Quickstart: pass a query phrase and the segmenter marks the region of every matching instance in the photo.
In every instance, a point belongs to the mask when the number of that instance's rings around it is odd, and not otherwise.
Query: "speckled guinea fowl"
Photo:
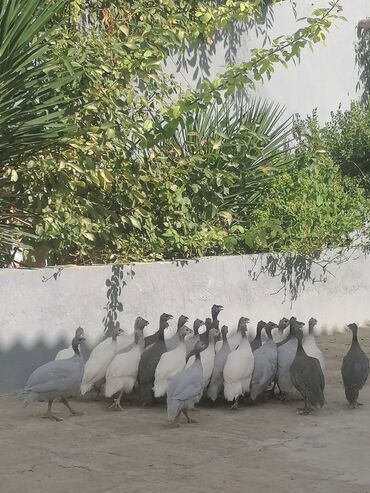
[[[69,404],[66,398],[79,392],[84,369],[84,361],[79,349],[79,345],[85,340],[83,332],[78,336],[73,338],[72,343],[74,354],[71,358],[51,361],[37,368],[30,376],[23,391],[27,394],[24,400],[25,406],[34,401],[41,399],[47,400],[48,404],[48,409],[45,417],[57,421],[62,421],[62,419],[55,416],[51,413],[52,405],[53,401],[58,398],[69,410],[72,415],[77,415],[82,414],[73,410]]]
[[[293,385],[302,396],[305,403],[305,408],[296,410],[301,414],[311,414],[312,408],[318,406],[323,407],[325,400],[324,395],[325,381],[323,373],[318,359],[308,356],[304,350],[302,343],[303,341],[303,333],[299,328],[295,328],[295,331],[298,343],[296,355],[290,369],[290,374]]]
[[[369,359],[362,349],[358,341],[358,326],[354,323],[352,323],[347,326],[352,332],[352,343],[350,348],[346,355],[344,356],[341,370],[345,393],[350,408],[354,408],[361,405],[358,401],[359,392],[363,387],[367,380],[369,372]]]
[[[144,406],[152,402],[153,396],[152,388],[154,383],[155,371],[158,363],[163,353],[166,352],[166,346],[164,338],[164,330],[169,326],[168,321],[173,318],[171,314],[163,313],[160,318],[159,329],[157,332],[157,340],[154,344],[144,351],[141,357],[138,370],[138,379],[140,394],[140,398]]]
[[[196,319],[193,324],[193,335],[190,336],[185,340],[187,353],[188,354],[194,349],[196,342],[200,341],[199,329],[204,323],[201,319]]]
[[[223,377],[223,372],[226,361],[231,351],[227,337],[228,331],[228,327],[224,325],[221,329],[222,343],[220,350],[216,353],[214,361],[214,367],[212,373],[210,382],[207,391],[207,395],[211,400],[215,401],[218,397],[223,391],[224,382]]]
[[[271,333],[274,327],[278,327],[278,325],[270,321],[265,325],[265,331],[268,339],[261,347],[254,351],[254,369],[251,382],[250,392],[250,396],[253,401],[269,387],[275,378],[277,370],[277,348]]]
[[[267,323],[262,320],[260,320],[257,325],[256,329],[256,333],[255,337],[251,343],[250,343],[252,351],[254,352],[255,351],[262,346],[262,331],[266,325],[266,324]]]
[[[177,347],[179,345],[180,341],[179,333],[180,329],[184,326],[189,319],[188,317],[184,315],[180,315],[177,325],[177,333],[167,339],[165,337],[165,340],[167,351],[171,351]]]
[[[167,410],[168,420],[173,421],[179,426],[178,420],[182,412],[185,416],[188,423],[196,422],[189,417],[188,413],[201,398],[203,391],[203,369],[200,354],[207,346],[199,340],[193,350],[189,355],[190,357],[194,354],[195,358],[193,364],[179,372],[171,381],[168,387],[167,394]]]

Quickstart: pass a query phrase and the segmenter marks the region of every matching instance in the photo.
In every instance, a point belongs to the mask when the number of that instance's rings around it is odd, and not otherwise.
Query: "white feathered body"
[[[307,334],[304,339],[303,342],[303,348],[307,355],[311,357],[315,358],[319,360],[322,371],[325,372],[325,361],[323,355],[321,351],[318,347],[316,343],[314,334]]]
[[[254,369],[251,382],[250,393],[251,399],[255,400],[259,394],[265,391],[274,380],[277,372],[277,349],[276,344],[273,340],[269,340],[254,352]]]
[[[225,365],[223,373],[224,381],[224,396],[228,401],[232,401],[249,391],[251,379],[254,367],[254,358],[249,341],[246,337],[244,337],[236,350],[232,351],[228,356]]]
[[[182,370],[183,370],[186,364],[186,343],[183,341],[178,344],[176,348],[163,354],[155,370],[155,377],[153,389],[155,397],[159,397],[164,396],[167,392],[168,385],[173,377]]]
[[[278,363],[277,380],[279,387],[282,392],[292,392],[294,389],[291,379],[290,374],[290,368],[295,358],[297,350],[298,343],[296,338],[292,337],[284,343],[277,347],[278,357]]]
[[[114,358],[109,365],[106,372],[105,395],[107,397],[111,397],[116,393],[122,391],[126,394],[129,394],[132,390],[137,380],[138,368],[141,356],[141,347],[136,343],[130,351],[118,354]]]
[[[210,342],[207,348],[200,353],[200,358],[202,366],[203,374],[203,388],[207,387],[210,381],[212,374],[214,366],[215,354],[215,344]],[[188,369],[194,362],[195,356],[190,357],[186,366]]]
[[[102,380],[105,376],[108,367],[119,350],[117,342],[111,338],[108,340],[104,340],[93,349],[87,362],[86,361],[81,387],[81,394],[83,395],[91,389],[94,384]]]

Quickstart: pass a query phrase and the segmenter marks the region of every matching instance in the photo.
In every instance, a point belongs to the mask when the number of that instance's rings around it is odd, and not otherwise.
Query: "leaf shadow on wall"
[[[106,279],[105,284],[107,288],[106,296],[107,300],[105,307],[106,313],[103,318],[104,333],[106,337],[110,337],[114,328],[119,328],[120,326],[118,318],[119,314],[123,311],[123,305],[121,298],[122,290],[127,283],[124,277],[125,265],[120,265],[116,264],[112,266],[110,278]],[[126,273],[132,280],[135,275],[135,272],[131,265]]]
[[[358,41],[355,48],[356,52],[356,63],[358,66],[359,76],[359,80],[356,86],[356,91],[362,91],[362,101],[366,104],[370,96],[370,29],[358,29]]]

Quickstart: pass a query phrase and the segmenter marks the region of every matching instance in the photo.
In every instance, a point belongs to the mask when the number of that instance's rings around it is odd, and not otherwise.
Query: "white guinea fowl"
[[[273,330],[272,332],[272,336],[275,343],[277,344],[285,340],[287,337],[289,333],[289,320],[284,317],[279,321],[278,328]]]
[[[69,404],[66,398],[79,392],[81,382],[84,369],[84,361],[79,349],[79,345],[85,340],[83,330],[77,338],[76,335],[72,341],[72,347],[75,354],[70,358],[57,361],[54,360],[39,367],[31,374],[25,386],[24,391],[27,394],[24,400],[25,407],[30,403],[37,400],[44,399],[48,401],[48,408],[46,418],[62,421],[62,419],[55,416],[51,413],[52,403],[58,397],[61,401],[69,410],[72,415],[82,414],[73,410]]]
[[[235,402],[231,409],[237,409],[239,397],[249,391],[250,383],[254,368],[254,356],[249,342],[247,336],[247,318],[242,317],[243,319],[240,323],[240,331],[242,336],[242,340],[237,349],[231,352],[228,357],[225,364],[223,373],[224,381],[224,397],[230,402],[235,401]]]
[[[203,370],[203,388],[207,387],[210,381],[212,374],[214,366],[215,354],[215,344],[220,335],[219,329],[211,328],[208,335],[209,339],[208,346],[200,354],[201,361]],[[193,363],[195,359],[195,356],[191,356],[188,360],[186,368],[189,368]]]
[[[238,322],[237,331],[231,335],[228,339],[229,346],[232,352],[233,351],[239,346],[239,345],[242,341],[242,339],[243,339],[240,328],[246,319],[248,324],[249,323],[249,319],[244,318],[246,317],[241,317]],[[221,349],[222,345],[219,341],[216,345],[216,352],[217,352]]]
[[[74,351],[72,345],[71,347],[60,350],[57,354],[55,358],[55,360],[68,359],[74,356]],[[83,336],[84,332],[82,328],[78,327],[76,330],[75,334],[75,338],[79,338],[79,337]]]
[[[303,344],[303,348],[306,354],[311,357],[315,358],[319,360],[322,372],[326,371],[325,370],[325,364],[324,357],[321,351],[316,344],[314,332],[314,328],[317,324],[317,320],[311,317],[308,323],[309,330],[308,334],[304,337]]]
[[[155,377],[153,389],[156,398],[166,395],[169,384],[172,378],[184,368],[186,364],[186,353],[187,355],[185,337],[193,333],[193,331],[187,326],[183,325],[178,331],[179,342],[176,348],[170,351],[163,353],[155,371]]]
[[[101,381],[105,376],[107,368],[119,350],[117,343],[117,338],[123,331],[119,328],[114,328],[109,343],[106,340],[96,346],[91,353],[89,358],[85,365],[83,377],[81,385],[81,394],[84,395],[97,383]]]
[[[112,397],[115,393],[120,392],[119,396],[114,400],[111,406],[116,408],[122,410],[121,401],[124,394],[126,395],[131,392],[137,380],[138,368],[142,352],[144,351],[144,336],[143,334],[144,328],[150,323],[141,317],[137,317],[134,328],[134,344],[125,351],[117,354],[109,365],[106,372],[105,397]]]

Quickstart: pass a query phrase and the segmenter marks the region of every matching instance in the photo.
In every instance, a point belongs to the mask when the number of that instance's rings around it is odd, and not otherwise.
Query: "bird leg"
[[[51,413],[52,403],[53,403],[53,399],[52,399],[48,401],[48,407],[47,414],[42,418],[47,419],[53,420],[58,422],[63,421],[63,419],[55,416]]]
[[[82,412],[74,411],[71,407],[69,403],[65,397],[61,398],[61,402],[68,408],[72,416],[80,416],[84,414]]]
[[[289,401],[289,397],[288,392],[282,392],[281,390],[281,394],[280,401],[284,402],[288,402]]]
[[[121,400],[124,393],[124,391],[122,390],[117,398],[113,400],[112,404],[108,407],[113,408],[114,408],[118,410],[123,411],[124,410],[121,404]]]
[[[311,413],[312,409],[311,405],[307,399],[305,399],[305,407],[303,408],[299,408],[297,409],[297,413],[301,415],[309,415]]]
[[[187,420],[188,425],[189,424],[194,423],[198,423],[195,420],[190,418],[188,414],[187,410],[183,409],[182,412],[185,416]]]
[[[231,410],[238,410],[238,407],[239,395],[235,400],[234,404],[231,406]]]
[[[354,409],[359,407],[363,405],[362,403],[357,402],[357,400],[354,401],[350,403],[349,404],[349,409]]]

